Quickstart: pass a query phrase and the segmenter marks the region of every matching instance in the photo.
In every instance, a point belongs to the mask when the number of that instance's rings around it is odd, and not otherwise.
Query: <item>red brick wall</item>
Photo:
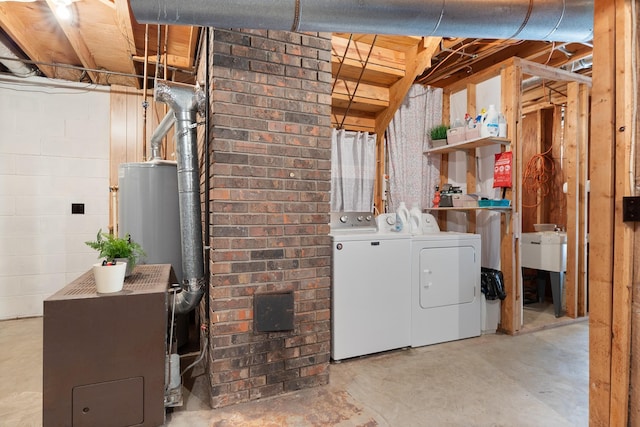
[[[213,151],[211,173],[211,222],[210,349],[211,405],[215,408],[327,383],[330,348],[330,240],[328,236],[330,189],[330,109],[331,97],[330,34],[310,35],[276,31],[237,31],[212,29],[212,53],[209,67],[213,86],[210,90],[210,138]],[[253,331],[253,295],[281,291],[293,291],[295,304],[294,331],[262,333]]]

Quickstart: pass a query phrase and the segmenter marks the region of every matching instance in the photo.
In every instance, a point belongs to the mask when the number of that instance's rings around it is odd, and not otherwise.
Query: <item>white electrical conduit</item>
[[[227,28],[266,29],[305,32],[334,32],[475,38],[538,40],[570,42],[590,41],[593,37],[594,0],[488,0],[478,1],[456,0],[270,0],[266,1],[244,0],[130,0],[131,7],[137,21],[141,23],[157,23]]]

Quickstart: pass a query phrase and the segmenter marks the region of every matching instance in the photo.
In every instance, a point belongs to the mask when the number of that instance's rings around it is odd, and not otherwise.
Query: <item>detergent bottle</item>
[[[497,137],[499,133],[499,115],[493,104],[488,107],[489,108],[485,115],[483,116],[481,128],[481,137]]]
[[[422,215],[421,210],[415,206],[410,209],[410,232],[414,234],[422,234],[422,229],[421,225]]]
[[[406,231],[406,232],[410,231],[409,228],[409,219],[410,215],[405,203],[400,201],[400,204],[396,211],[396,219],[395,228],[398,232],[402,231]]]

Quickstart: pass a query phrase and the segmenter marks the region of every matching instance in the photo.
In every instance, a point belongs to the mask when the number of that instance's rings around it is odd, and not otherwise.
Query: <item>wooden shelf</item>
[[[484,137],[460,142],[439,147],[429,149],[424,152],[426,154],[439,154],[472,149],[499,144],[502,145],[509,145],[511,141],[505,138],[491,137]]]
[[[511,211],[513,207],[509,206],[493,206],[481,207],[477,206],[475,207],[447,207],[429,208],[425,208],[424,211],[462,211],[479,210],[502,211]]]

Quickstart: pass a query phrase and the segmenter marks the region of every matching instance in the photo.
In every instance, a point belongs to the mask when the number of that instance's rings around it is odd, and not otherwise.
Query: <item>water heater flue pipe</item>
[[[175,115],[173,111],[169,111],[165,116],[160,122],[157,127],[154,131],[151,137],[151,150],[150,161],[161,160],[160,147],[162,139],[164,138],[171,128],[175,123]]]
[[[335,32],[450,37],[532,40],[575,42],[590,41],[593,37],[593,23],[594,11],[593,0],[400,0],[155,0],[130,0],[130,6],[138,23],[155,23],[189,25],[226,28],[265,29],[310,32]]]
[[[187,313],[197,306],[204,294],[205,286],[200,195],[196,129],[197,123],[196,119],[198,110],[202,107],[203,94],[199,88],[166,81],[157,81],[155,88],[155,100],[169,104],[175,118],[176,150],[177,172],[178,176],[179,210],[181,234],[183,275],[182,292],[177,293],[175,307],[177,313]]]

